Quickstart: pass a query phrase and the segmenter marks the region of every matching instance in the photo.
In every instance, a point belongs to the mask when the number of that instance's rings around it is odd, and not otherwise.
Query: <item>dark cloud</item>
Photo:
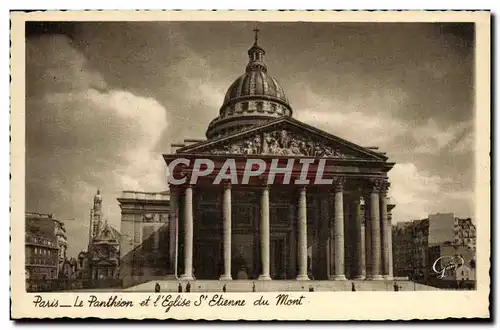
[[[166,126],[166,110],[154,99],[137,96],[128,91],[104,88],[107,84],[99,72],[91,69],[85,56],[75,48],[70,39],[61,35],[44,35],[30,38],[27,43],[27,64],[28,90],[26,104],[26,208],[30,211],[53,213],[61,220],[76,218],[67,223],[68,235],[72,238],[68,253],[75,255],[84,248],[88,238],[81,234],[88,225],[88,212],[94,192],[100,188],[106,201],[105,210],[111,224],[119,228],[119,211],[115,200],[122,189],[162,190],[164,165],[160,154],[153,151]]]

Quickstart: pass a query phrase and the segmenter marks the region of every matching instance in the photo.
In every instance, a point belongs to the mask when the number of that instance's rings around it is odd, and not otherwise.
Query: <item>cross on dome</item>
[[[258,27],[257,27],[253,30],[255,33],[255,41],[254,45],[257,45],[258,41],[258,34],[260,31]]]
[[[265,50],[258,44],[260,29],[256,26],[253,30],[254,34],[254,44],[248,51],[249,60],[246,66],[245,73],[235,80],[230,86],[227,91],[222,105],[219,111],[219,116],[210,123],[206,133],[207,138],[211,138],[227,134],[246,127],[259,124],[264,121],[283,116],[292,116],[292,110],[287,98],[282,87],[277,80],[267,73],[267,66],[264,61]]]
[[[267,72],[267,67],[264,62],[263,58],[265,54],[265,50],[258,45],[258,39],[260,30],[256,27],[253,31],[255,32],[255,41],[252,47],[248,51],[249,58],[249,62],[246,69],[247,72],[252,71],[262,71]]]

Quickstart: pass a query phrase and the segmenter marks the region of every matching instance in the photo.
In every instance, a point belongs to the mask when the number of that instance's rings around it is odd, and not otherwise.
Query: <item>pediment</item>
[[[116,232],[107,222],[105,222],[102,227],[96,238],[97,241],[116,242],[117,241]]]
[[[382,154],[355,144],[293,119],[287,118],[268,123],[237,133],[221,138],[207,141],[181,149],[178,153],[188,153],[222,155],[256,155],[321,157],[331,158],[377,160],[384,161],[388,158]]]

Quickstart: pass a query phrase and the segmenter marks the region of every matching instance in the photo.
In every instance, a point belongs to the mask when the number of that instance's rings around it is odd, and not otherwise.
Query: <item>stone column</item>
[[[379,280],[383,278],[381,272],[381,259],[382,255],[381,246],[381,237],[380,214],[380,204],[379,195],[380,185],[380,181],[376,180],[372,182],[372,189],[370,193],[370,215],[371,237],[371,280]]]
[[[193,280],[193,270],[192,272],[193,264],[193,189],[191,186],[187,186],[185,190],[184,207],[184,273],[181,277],[182,280]]]
[[[382,250],[383,270],[382,274],[384,278],[388,278],[389,274],[389,247],[388,218],[387,213],[388,215],[387,208],[388,208],[387,201],[387,192],[388,184],[387,182],[383,182],[380,188],[380,192],[379,196],[380,200],[380,215]]]
[[[220,280],[232,280],[231,271],[231,185],[227,183],[224,187],[223,198],[223,237],[224,259],[224,273],[220,276]]]
[[[336,178],[334,182],[334,251],[334,264],[335,266],[333,280],[346,280],[345,273],[345,262],[344,239],[344,221],[343,198],[343,192],[344,178]]]
[[[260,234],[261,256],[261,275],[259,276],[259,280],[271,280],[270,273],[270,227],[269,204],[269,186],[263,186],[261,193],[260,218]]]
[[[365,249],[365,262],[366,278],[371,278],[372,271],[371,268],[371,231],[370,208],[370,195],[368,191],[364,191],[363,200],[363,207],[364,211],[363,215],[364,217]]]
[[[169,221],[168,225],[169,235],[169,268],[168,273],[177,277],[178,275],[178,261],[177,263],[178,257],[178,246],[177,248],[178,242],[178,200],[179,202],[178,193],[178,189],[171,186],[170,189]]]
[[[298,260],[299,272],[297,276],[297,280],[309,280],[307,270],[307,233],[307,210],[306,187],[304,186],[299,189],[298,210]]]
[[[393,279],[393,255],[392,236],[392,216],[390,211],[389,210],[388,217],[388,232],[389,250],[389,258],[388,256],[389,264],[389,268],[388,275],[387,279]]]
[[[354,221],[355,221],[356,242],[355,243],[355,279],[360,280],[364,280],[366,276],[365,253],[365,239],[363,215],[361,212],[361,205],[359,196],[355,196],[352,205]]]

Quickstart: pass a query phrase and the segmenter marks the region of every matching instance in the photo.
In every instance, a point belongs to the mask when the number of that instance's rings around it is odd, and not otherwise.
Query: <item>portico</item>
[[[248,184],[232,184],[229,179],[214,185],[215,178],[220,171],[223,156],[215,155],[210,157],[216,165],[212,174],[199,179],[196,185],[189,184],[192,168],[179,166],[178,171],[185,174],[187,185],[170,185],[171,218],[178,226],[172,226],[172,236],[179,244],[172,252],[172,258],[178,260],[177,273],[181,279],[215,279],[226,280],[239,279],[238,274],[245,274],[246,278],[259,280],[286,279],[306,280],[313,279],[345,280],[347,273],[350,279],[374,279],[392,278],[388,260],[392,251],[388,237],[388,221],[387,190],[389,186],[386,176],[363,173],[374,172],[373,161],[368,168],[366,162],[358,161],[356,166],[351,162],[350,169],[345,165],[332,165],[342,160],[329,158],[321,179],[330,180],[332,184],[315,184],[315,177],[308,177],[309,184],[292,184],[304,179],[303,170],[291,171],[290,184],[283,184],[283,176],[277,178],[275,184],[268,184],[268,174],[252,177]],[[167,162],[180,156],[190,158],[188,154],[180,153],[172,156],[164,155]],[[246,158],[236,159],[236,168],[244,168]],[[318,161],[309,165],[309,173],[315,173]],[[276,158],[263,155],[268,165]],[[366,250],[370,255],[367,273]],[[384,172],[386,164],[382,161],[380,170]]]
[[[229,281],[238,279],[273,280],[331,280],[362,279],[379,280],[392,278],[391,258],[390,209],[387,202],[388,172],[393,166],[384,153],[375,148],[363,147],[294,119],[292,109],[282,88],[275,78],[268,75],[264,57],[265,51],[260,47],[256,36],[255,42],[248,52],[249,60],[245,72],[229,87],[218,115],[208,126],[205,140],[172,145],[173,152],[163,155],[169,169],[168,174],[170,185],[170,232],[169,259],[174,260],[172,274],[183,280],[204,279]]]

